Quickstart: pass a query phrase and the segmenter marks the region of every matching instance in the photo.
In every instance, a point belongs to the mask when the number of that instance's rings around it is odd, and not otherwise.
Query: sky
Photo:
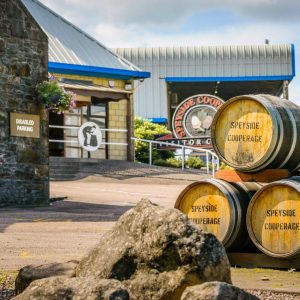
[[[300,79],[298,75],[300,64],[300,0],[294,0],[85,0],[39,0],[44,4],[95,38],[109,48],[122,47],[188,46],[214,45],[231,45],[264,44],[267,38],[271,44],[295,44],[296,75],[289,87],[290,99],[300,105]]]

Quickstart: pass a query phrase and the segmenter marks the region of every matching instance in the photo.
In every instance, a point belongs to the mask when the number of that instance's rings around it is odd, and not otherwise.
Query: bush
[[[157,166],[162,166],[167,167],[168,165],[167,161],[163,159],[157,159],[153,161],[153,164]]]
[[[157,134],[166,134],[170,132],[165,126],[153,123],[147,120],[139,118],[135,118],[135,125],[134,136],[137,138],[149,140],[153,140],[153,136]],[[139,141],[135,141],[135,157],[137,161],[145,163],[149,163],[149,143]],[[174,157],[174,151],[166,150],[167,151],[160,150],[156,150],[154,145],[152,148],[152,158],[153,162],[163,159],[165,160],[171,157]]]
[[[175,157],[171,157],[172,158],[168,158],[166,161],[168,166],[171,167],[180,168],[182,165],[182,160],[180,159],[176,159]]]
[[[221,170],[225,169],[226,170],[232,170],[234,169],[223,162],[221,162],[220,167]]]
[[[205,166],[205,164],[201,159],[197,157],[189,156],[187,160],[186,161],[186,166],[190,167],[188,168],[200,169]]]

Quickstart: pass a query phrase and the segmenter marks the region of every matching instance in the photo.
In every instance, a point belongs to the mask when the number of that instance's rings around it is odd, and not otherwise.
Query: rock
[[[99,244],[81,261],[76,269],[76,276],[80,277],[93,276],[99,278],[116,279],[121,281],[130,291],[131,299],[149,299],[153,300],[160,299],[179,299],[185,288],[192,285],[199,284],[209,281],[223,281],[231,284],[230,265],[224,248],[214,235],[202,231],[193,224],[186,216],[176,209],[167,209],[153,204],[148,200],[142,199],[137,206],[124,214],[118,221],[112,230],[103,236]]]
[[[73,277],[75,273],[75,269],[78,263],[79,262],[75,260],[64,263],[54,263],[42,265],[37,266],[31,265],[26,266],[21,269],[20,270],[16,278],[15,285],[15,291],[16,295],[22,293],[30,284],[32,282],[38,279],[46,278],[54,276],[60,276]]]
[[[230,284],[223,282],[208,282],[206,283],[186,288],[180,300],[225,300],[223,299],[230,300],[260,300],[255,296],[250,294]]]
[[[38,299],[49,300],[72,300],[70,299],[79,300],[129,300],[129,296],[128,292],[120,282],[116,280],[108,279],[83,278],[52,277],[38,280],[31,283],[27,289],[21,294],[14,298],[16,300],[34,300]]]

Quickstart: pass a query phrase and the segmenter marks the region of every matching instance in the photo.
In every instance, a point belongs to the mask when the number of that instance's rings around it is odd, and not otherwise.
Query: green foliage
[[[37,86],[37,91],[39,98],[44,105],[46,109],[50,109],[56,111],[58,114],[76,107],[75,98],[75,94],[69,91],[65,91],[62,87],[59,86],[57,81],[45,81],[43,82]]]
[[[189,168],[200,169],[205,166],[205,164],[200,158],[192,156],[189,156],[185,163]]]
[[[168,164],[166,160],[159,158],[161,159],[157,159],[153,161],[153,164],[157,166],[161,166],[168,167]]]
[[[234,169],[223,162],[221,162],[220,167],[221,170],[225,169],[232,170]]]
[[[176,159],[175,157],[171,157],[172,158],[168,158],[166,161],[168,166],[171,167],[180,168],[182,165],[182,160],[180,159]]]
[[[147,120],[139,118],[135,118],[135,127],[134,136],[137,138],[149,140],[153,140],[153,136],[156,134],[165,134],[169,133],[168,129],[165,126],[153,123]],[[135,141],[135,157],[137,161],[145,163],[149,163],[149,143],[139,141]],[[168,150],[164,151],[160,150],[156,150],[153,144],[152,151],[152,158],[154,162],[161,159],[166,159],[170,157],[174,157],[174,151],[170,151]]]

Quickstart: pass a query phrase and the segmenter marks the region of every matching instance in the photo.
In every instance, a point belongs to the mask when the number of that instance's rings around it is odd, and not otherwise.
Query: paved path
[[[50,207],[27,209],[1,209],[0,230],[0,269],[15,269],[31,263],[39,264],[57,261],[64,261],[82,257],[87,251],[91,247],[99,241],[101,235],[112,227],[115,221],[126,211],[131,208],[142,198],[147,198],[154,202],[167,207],[173,207],[177,197],[181,190],[193,181],[172,179],[140,177],[134,178],[126,176],[118,179],[106,176],[92,176],[81,180],[65,182],[51,182],[51,198],[68,197],[62,201],[53,202]]]
[[[132,207],[142,198],[147,198],[154,202],[167,207],[173,207],[177,197],[184,187],[192,182],[206,176],[193,174],[181,176],[177,174],[145,174],[140,177],[133,177],[129,174],[106,174],[102,176],[92,176],[78,181],[56,182],[51,182],[51,198],[69,197],[61,201],[53,202],[50,207],[27,209],[0,209],[0,270],[14,270],[29,264],[39,264],[79,259],[100,240],[101,235],[111,228],[116,220],[126,211]],[[232,275],[233,283],[238,286],[244,288],[276,289],[281,291],[300,292],[300,272],[279,271],[260,269],[244,269],[232,268]],[[268,281],[261,280],[265,276],[269,277]]]

